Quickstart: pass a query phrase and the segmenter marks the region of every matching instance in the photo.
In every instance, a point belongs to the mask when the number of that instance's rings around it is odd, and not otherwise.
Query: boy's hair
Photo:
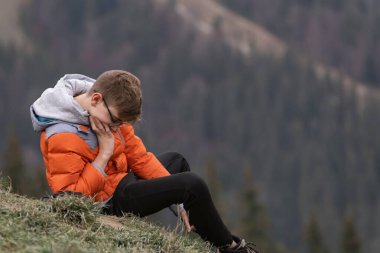
[[[126,71],[118,70],[110,70],[101,74],[94,83],[90,90],[90,94],[97,92],[101,93],[109,106],[113,106],[118,111],[119,117],[122,120],[130,123],[134,123],[140,121],[142,112],[142,94],[140,86],[140,80],[134,75]]]

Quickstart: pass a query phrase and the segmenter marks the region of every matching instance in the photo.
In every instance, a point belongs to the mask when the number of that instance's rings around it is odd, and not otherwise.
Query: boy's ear
[[[96,92],[92,94],[91,97],[91,105],[94,106],[100,102],[102,101],[102,94],[98,92]]]

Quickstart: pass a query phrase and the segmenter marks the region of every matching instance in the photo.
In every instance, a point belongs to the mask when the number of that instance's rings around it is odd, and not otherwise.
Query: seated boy
[[[142,217],[156,212],[173,204],[180,204],[180,214],[187,231],[194,231],[220,249],[221,252],[257,252],[245,240],[232,235],[225,226],[212,202],[207,186],[202,179],[191,171],[186,161],[179,153],[166,153],[156,157],[146,149],[140,138],[134,134],[133,124],[140,119],[142,107],[142,97],[139,79],[129,72],[117,70],[109,70],[100,75],[97,80],[78,74],[68,74],[61,78],[55,87],[45,90],[30,108],[34,130],[41,133],[40,146],[46,168],[46,176],[51,190],[56,193],[67,191],[78,192],[105,204],[104,213],[121,216],[125,213],[132,213]]]

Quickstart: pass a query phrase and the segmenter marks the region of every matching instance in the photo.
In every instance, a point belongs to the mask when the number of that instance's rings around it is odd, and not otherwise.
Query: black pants
[[[216,246],[223,246],[232,242],[232,238],[231,234],[222,221],[213,203],[207,186],[203,180],[194,173],[190,171],[189,165],[182,155],[172,152],[167,152],[156,157],[162,164],[172,175],[160,178],[145,180],[136,179],[132,172],[130,173],[121,180],[114,193],[113,198],[109,201],[106,213],[114,215],[121,216],[125,213],[132,213],[138,216],[143,217],[159,211],[173,204],[183,203],[185,208],[189,214],[190,224],[195,226],[197,233],[205,240],[209,241]]]

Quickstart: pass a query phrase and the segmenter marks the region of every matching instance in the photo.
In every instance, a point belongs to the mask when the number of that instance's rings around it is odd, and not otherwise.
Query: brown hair
[[[90,94],[97,92],[101,93],[109,105],[114,107],[118,111],[118,115],[121,120],[131,123],[136,123],[134,122],[140,121],[142,112],[142,94],[140,86],[140,80],[134,75],[126,71],[118,70],[110,70],[101,74],[94,83],[90,91]]]

